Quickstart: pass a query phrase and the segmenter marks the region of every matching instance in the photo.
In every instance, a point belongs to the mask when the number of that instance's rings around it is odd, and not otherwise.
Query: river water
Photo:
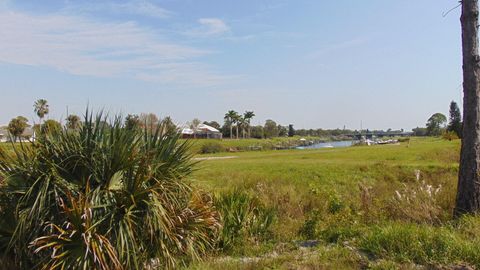
[[[348,147],[352,146],[353,142],[354,141],[334,141],[330,142],[318,143],[312,145],[306,146],[301,146],[295,148],[297,149],[311,149],[330,148],[337,148]]]

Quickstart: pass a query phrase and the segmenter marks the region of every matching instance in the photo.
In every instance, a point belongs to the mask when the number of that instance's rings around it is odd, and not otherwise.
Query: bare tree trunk
[[[464,105],[463,126],[463,133],[460,162],[458,186],[455,210],[453,214],[457,217],[465,213],[477,213],[480,209],[480,105],[479,101],[480,95],[480,87],[479,82],[480,70],[478,50],[478,0],[462,0],[462,13],[461,17],[462,35],[463,71]]]
[[[233,127],[231,123],[230,126],[230,139],[233,139]]]
[[[238,131],[239,133],[238,127],[238,123],[236,126],[236,138],[238,141],[239,137]]]

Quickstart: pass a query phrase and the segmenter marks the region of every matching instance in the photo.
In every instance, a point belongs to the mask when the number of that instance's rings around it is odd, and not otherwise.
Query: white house
[[[6,142],[8,139],[8,134],[7,127],[5,126],[0,126],[0,142]]]
[[[188,127],[181,128],[182,139],[183,138],[200,138],[211,139],[209,138],[216,139],[221,139],[222,137],[222,133],[217,129],[208,125],[204,124],[200,124],[194,129],[192,129]]]

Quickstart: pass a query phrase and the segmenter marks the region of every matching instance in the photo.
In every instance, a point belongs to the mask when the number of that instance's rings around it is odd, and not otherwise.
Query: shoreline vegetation
[[[192,152],[200,154],[206,154],[226,152],[264,151],[269,150],[282,150],[324,142],[333,141],[332,139],[316,137],[304,137],[297,136],[293,137],[279,137],[267,139],[203,139],[191,140],[192,144]],[[305,141],[301,140],[303,137]]]
[[[195,139],[191,140],[192,144],[192,152],[198,154],[232,153],[240,152],[255,151],[282,150],[294,149],[298,147],[310,146],[321,143],[335,142],[348,141],[352,141],[352,146],[366,145],[360,141],[356,141],[351,138],[342,136],[338,137],[313,137],[309,136],[305,137],[297,136],[291,137],[279,137],[268,139]],[[409,137],[396,138],[392,137],[400,142],[409,142]]]

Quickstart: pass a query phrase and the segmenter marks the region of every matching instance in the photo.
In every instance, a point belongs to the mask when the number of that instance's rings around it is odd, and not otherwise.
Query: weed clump
[[[459,139],[459,138],[455,131],[445,131],[442,135],[442,137],[445,141],[446,140],[450,141]]]
[[[359,243],[360,249],[372,256],[376,258],[387,258],[402,263],[412,262],[417,264],[428,265],[443,265],[455,263],[461,264],[465,263],[479,267],[480,265],[480,253],[477,252],[480,247],[479,241],[473,242],[466,239],[460,234],[448,228],[438,227],[434,227],[427,225],[421,225],[398,223],[389,223],[371,228]]]
[[[442,218],[443,210],[438,202],[439,194],[442,189],[441,185],[435,187],[420,179],[421,177],[421,172],[417,169],[415,172],[416,180],[411,184],[403,183],[401,188],[395,191],[395,195],[390,200],[387,205],[389,216],[394,219],[420,223],[439,224]]]
[[[225,150],[222,144],[218,142],[214,141],[209,141],[202,145],[200,151],[201,154],[208,154],[215,153],[224,152]]]
[[[317,209],[310,212],[309,216],[305,221],[300,228],[298,232],[300,236],[304,237],[306,239],[315,239],[317,236],[317,229],[320,218],[320,213]]]
[[[256,242],[268,239],[272,234],[270,230],[275,218],[275,209],[266,207],[256,198],[245,191],[238,189],[234,190],[221,195],[217,198],[215,204],[222,217],[223,227],[220,233],[219,238],[218,245],[220,249],[227,252],[231,251],[235,248],[240,248],[248,242]]]

